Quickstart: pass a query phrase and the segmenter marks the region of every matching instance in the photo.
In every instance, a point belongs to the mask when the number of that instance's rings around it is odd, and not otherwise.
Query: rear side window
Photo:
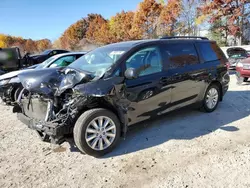
[[[202,42],[204,43],[199,43],[198,45],[202,56],[205,62],[215,61],[218,60],[226,60],[225,54],[223,52],[217,45],[215,42]]]
[[[190,43],[179,43],[177,44],[164,44],[163,52],[162,52],[164,56],[164,63],[167,64],[168,64],[168,68],[171,69],[179,68],[191,65],[194,65],[199,63],[199,60],[197,52],[195,48],[194,44]]]

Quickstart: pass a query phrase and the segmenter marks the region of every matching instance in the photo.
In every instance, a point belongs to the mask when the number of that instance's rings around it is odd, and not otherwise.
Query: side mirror
[[[125,78],[130,79],[136,79],[138,76],[137,70],[134,68],[128,68],[125,72]]]

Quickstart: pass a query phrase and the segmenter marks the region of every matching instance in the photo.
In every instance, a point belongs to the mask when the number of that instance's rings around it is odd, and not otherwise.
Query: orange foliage
[[[67,29],[65,31],[62,36],[61,36],[59,40],[60,40],[61,46],[66,49],[74,49],[79,42],[82,38],[85,38],[88,25],[87,21],[84,19],[82,19],[73,24]]]
[[[35,41],[31,39],[24,39],[21,37],[17,37],[8,35],[0,34],[0,47],[19,47],[22,52],[25,51],[32,53],[40,52],[51,47],[51,43],[50,40],[46,39],[39,40]]]
[[[111,34],[113,37],[115,42],[126,41],[136,39],[136,38],[131,31],[133,24],[134,14],[135,13],[131,11],[127,12],[122,11],[121,13],[117,13],[114,17],[113,16],[109,22],[110,30]]]
[[[210,17],[210,22],[212,23],[218,20],[224,19],[227,23],[226,24],[229,30],[230,34],[235,35],[242,35],[242,25],[245,19],[250,16],[250,15],[249,11],[248,13],[244,12],[246,9],[245,7],[247,3],[249,4],[250,2],[247,0],[225,0],[227,1],[216,0],[212,1],[204,0],[204,5],[199,9],[203,15],[209,15]]]
[[[182,11],[182,0],[169,0],[168,3],[163,8],[160,15],[160,22],[161,30],[163,30],[162,34],[166,34],[171,36],[172,34],[173,36],[177,28],[176,27],[177,20],[179,17]]]
[[[97,44],[106,44],[111,42],[112,40],[110,36],[110,32],[109,28],[108,21],[104,19],[101,15],[94,15],[96,16],[90,19],[90,20],[88,29],[86,33],[86,38],[92,42],[96,43]]]
[[[155,38],[156,36],[156,34],[157,26],[159,22],[159,18],[162,8],[162,4],[157,2],[154,0],[145,0],[139,4],[139,7],[135,14],[132,32],[134,36],[139,39],[140,38]]]

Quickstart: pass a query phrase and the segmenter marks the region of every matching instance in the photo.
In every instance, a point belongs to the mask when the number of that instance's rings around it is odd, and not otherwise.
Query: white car
[[[22,88],[18,78],[18,74],[28,71],[31,71],[35,69],[51,68],[56,67],[66,67],[77,59],[86,54],[88,52],[71,52],[69,53],[65,53],[56,55],[51,57],[43,62],[43,63],[32,66],[26,69],[24,69],[7,73],[0,76],[0,96],[2,100],[6,104],[11,104],[16,101],[17,98]]]

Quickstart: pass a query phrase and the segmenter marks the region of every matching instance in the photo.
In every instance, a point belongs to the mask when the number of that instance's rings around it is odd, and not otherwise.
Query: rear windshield
[[[246,58],[248,55],[246,50],[242,48],[229,48],[227,51],[228,56],[231,58]]]
[[[227,60],[227,59],[225,55],[221,49],[219,48],[215,42],[202,42],[198,44],[201,54],[205,62],[209,62],[218,60],[222,60],[225,61],[226,64]]]

